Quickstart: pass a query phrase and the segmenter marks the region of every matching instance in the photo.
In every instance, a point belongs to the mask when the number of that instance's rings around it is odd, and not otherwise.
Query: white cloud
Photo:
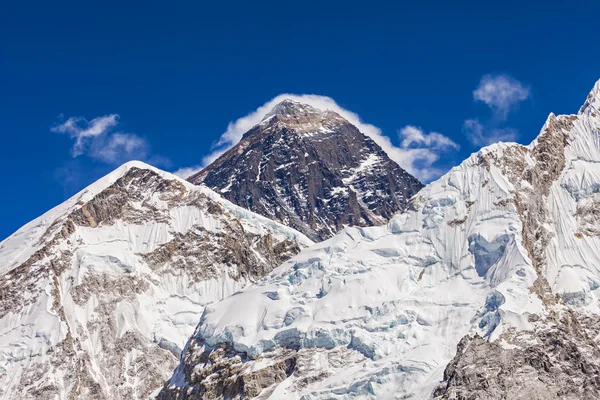
[[[478,86],[473,93],[473,97],[476,101],[480,101],[486,104],[496,113],[497,117],[504,121],[507,117],[509,112],[519,103],[529,97],[530,93],[530,89],[517,80],[507,75],[502,74],[500,75],[487,75],[483,76]]]
[[[483,136],[484,128],[482,124],[480,123],[478,119],[466,119],[463,124],[463,131],[467,136],[470,141],[475,145],[480,145],[484,138]]]
[[[399,131],[399,137],[401,141],[401,148],[395,148],[394,152],[403,160],[404,165],[400,164],[405,169],[422,181],[427,182],[445,172],[432,165],[439,160],[441,154],[451,149],[459,150],[460,146],[448,137],[436,132],[426,133],[420,128],[411,125],[407,125]]]
[[[421,137],[413,136],[403,139],[408,141],[404,146],[398,147],[393,144],[389,137],[384,136],[380,128],[362,121],[359,115],[340,106],[330,97],[311,94],[280,94],[245,116],[229,123],[227,129],[213,146],[213,152],[204,157],[200,166],[182,168],[174,173],[180,177],[189,177],[214,161],[221,155],[241,140],[243,134],[259,123],[272,108],[283,100],[288,99],[308,104],[322,110],[328,109],[337,113],[346,119],[381,147],[391,159],[395,161],[403,168],[421,180],[427,181],[440,174],[440,171],[435,171],[429,167],[440,157],[435,153],[442,148],[452,147],[458,148],[454,142],[439,133],[421,134]],[[415,144],[422,145],[417,148]]]
[[[401,129],[399,133],[402,140],[401,145],[403,148],[407,148],[413,145],[423,145],[427,147],[436,148],[451,147],[459,151],[460,146],[449,138],[437,132],[432,132],[428,134],[424,133],[421,129],[410,125],[408,125]]]
[[[498,125],[506,121],[510,112],[521,102],[527,99],[530,95],[530,89],[517,80],[505,74],[495,75],[488,74],[482,77],[478,86],[473,92],[473,97],[475,101],[479,101],[485,103],[493,112],[495,117],[483,124],[476,118],[468,119],[463,122],[463,133],[465,133],[472,144],[476,146],[484,146],[501,141],[506,142],[511,142],[516,140],[518,136],[517,130],[509,127],[498,127]]]
[[[51,130],[53,132],[70,134],[68,135],[76,141],[71,151],[74,158],[84,153],[86,145],[89,139],[107,133],[109,129],[117,125],[119,117],[117,113],[104,116],[95,118],[89,121],[82,117],[72,117],[70,118],[62,124],[52,127]]]
[[[183,179],[186,179],[190,177],[204,168],[200,166],[194,166],[190,167],[184,167],[177,170],[171,173]]]
[[[144,160],[148,158],[150,151],[150,147],[146,140],[139,136],[132,133],[111,132],[112,128],[118,125],[119,114],[111,114],[88,120],[82,117],[71,117],[64,122],[51,128],[52,132],[68,134],[75,142],[71,150],[72,157],[78,157],[84,154],[95,160],[110,164],[117,164],[134,159]]]
[[[125,160],[138,159],[142,160],[148,158],[149,147],[146,141],[142,138],[134,134],[124,133],[117,133],[107,136],[101,140],[94,142],[87,154],[94,158],[109,164],[117,164]]]
[[[512,142],[516,140],[518,136],[518,132],[514,129],[510,128],[497,128],[487,129],[480,123],[478,119],[468,119],[464,121],[463,127],[463,131],[467,136],[471,143],[477,146],[484,146],[501,141],[504,142]]]

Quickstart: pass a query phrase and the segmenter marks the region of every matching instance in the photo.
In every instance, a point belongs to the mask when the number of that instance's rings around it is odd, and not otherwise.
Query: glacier
[[[565,314],[573,321],[598,320],[600,268],[600,85],[598,81],[577,114],[557,116],[550,114],[537,139],[527,146],[514,143],[499,143],[483,148],[427,186],[411,199],[407,211],[392,218],[387,225],[367,228],[347,228],[329,240],[315,244],[275,269],[271,274],[230,297],[206,307],[195,332],[186,345],[178,368],[158,398],[198,398],[353,399],[455,398],[466,381],[453,380],[470,337],[506,350],[531,348],[542,342],[542,332],[564,328]],[[551,384],[544,386],[549,398],[595,398],[595,387],[575,384],[573,391],[559,397],[557,388]],[[537,378],[523,382],[522,399],[539,392]],[[563,366],[550,349],[547,356],[559,369]],[[597,343],[597,333],[590,329],[584,337]],[[503,398],[502,394],[486,393],[474,398]]]

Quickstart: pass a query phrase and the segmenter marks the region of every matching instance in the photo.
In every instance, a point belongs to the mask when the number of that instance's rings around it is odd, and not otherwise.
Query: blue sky
[[[589,1],[550,5],[539,2],[492,2],[452,4],[448,2],[394,2],[310,2],[127,2],[80,2],[53,4],[33,1],[25,7],[5,3],[0,14],[0,162],[3,183],[0,198],[0,240],[130,158],[141,159],[171,171],[203,164],[202,160],[216,150],[210,147],[227,131],[235,139],[236,125],[227,125],[250,114],[237,128],[257,117],[251,113],[282,93],[328,95],[342,109],[356,114],[388,142],[398,159],[428,180],[461,161],[484,144],[500,137],[528,143],[537,135],[549,112],[575,114],[600,74],[599,4]]]

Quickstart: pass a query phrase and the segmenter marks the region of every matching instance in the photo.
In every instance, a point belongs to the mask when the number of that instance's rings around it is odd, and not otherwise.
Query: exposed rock
[[[519,399],[560,400],[595,399],[600,398],[600,351],[596,342],[589,336],[589,332],[595,336],[595,329],[591,331],[579,323],[578,319],[572,312],[565,312],[563,316],[554,320],[538,321],[535,331],[522,332],[503,336],[504,340],[509,339],[509,347],[505,348],[499,342],[490,342],[478,336],[463,338],[458,345],[457,354],[444,371],[444,381],[433,394],[435,399],[475,400],[484,399]]]
[[[183,373],[191,386],[184,388],[179,388],[174,391],[161,391],[158,398],[162,400],[179,399],[228,399],[232,398],[251,399],[257,397],[263,390],[281,382],[294,372],[296,365],[296,359],[295,352],[291,351],[284,352],[265,361],[269,364],[268,368],[252,371],[245,362],[249,356],[243,352],[237,352],[225,344],[214,348],[201,343],[192,342],[185,353],[186,366],[202,364],[202,369],[184,367]]]
[[[184,234],[176,234],[175,239],[159,246],[155,251],[141,255],[153,270],[162,273],[172,272],[176,274],[186,273],[190,278],[189,285],[208,279],[217,279],[222,272],[222,267],[236,267],[230,270],[230,276],[234,279],[246,279],[255,280],[264,276],[275,267],[299,252],[300,248],[296,242],[291,240],[274,241],[271,234],[261,235],[244,232],[243,226],[236,221],[225,221],[223,229],[219,232],[210,232],[202,227],[195,227]],[[197,268],[200,264],[204,268]]]
[[[404,207],[408,201],[423,186],[419,182],[390,159],[381,148],[341,116],[331,111],[320,111],[306,104],[285,100],[274,108],[260,123],[247,132],[239,143],[202,171],[188,179],[195,184],[204,183],[234,203],[292,227],[304,233],[313,240],[322,240],[328,238],[346,226],[362,226],[381,225]]]

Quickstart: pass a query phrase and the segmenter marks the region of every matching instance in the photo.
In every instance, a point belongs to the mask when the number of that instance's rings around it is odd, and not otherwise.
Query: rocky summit
[[[246,133],[240,142],[199,173],[188,178],[193,184],[205,184],[231,202],[296,229],[315,241],[323,240],[332,236],[347,226],[370,226],[383,224],[396,213],[403,210],[409,199],[421,189],[422,184],[388,157],[381,147],[338,114],[329,110],[321,110],[306,104],[290,100],[284,100],[273,108],[262,121]]]

